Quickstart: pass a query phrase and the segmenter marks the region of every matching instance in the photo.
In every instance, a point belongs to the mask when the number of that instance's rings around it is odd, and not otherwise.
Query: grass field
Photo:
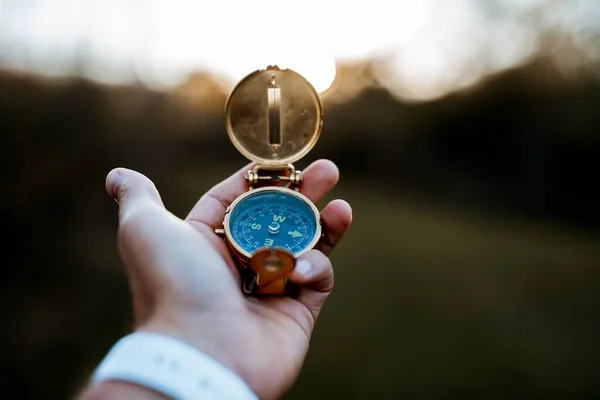
[[[499,215],[479,216],[445,210],[439,206],[422,206],[360,190],[360,184],[339,187],[335,194],[348,200],[354,208],[354,225],[332,257],[336,273],[336,288],[318,323],[305,370],[289,398],[424,398],[475,397],[479,398],[538,397],[566,398],[573,393],[585,396],[599,394],[597,357],[600,353],[598,337],[600,330],[600,241],[598,237],[537,221],[523,221]]]

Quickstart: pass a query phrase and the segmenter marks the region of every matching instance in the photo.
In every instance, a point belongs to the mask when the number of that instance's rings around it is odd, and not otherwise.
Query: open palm
[[[342,200],[332,201],[320,212],[325,235],[315,248],[302,256],[289,279],[300,286],[297,300],[285,297],[258,299],[241,295],[239,275],[225,243],[213,230],[221,227],[226,208],[241,194],[247,190],[244,175],[252,166],[247,166],[208,191],[193,208],[185,220],[181,220],[166,210],[153,183],[139,173],[124,169],[113,170],[107,177],[107,190],[120,204],[119,249],[130,279],[137,329],[165,333],[186,341],[212,356],[238,374],[262,398],[276,398],[282,395],[296,379],[307,351],[312,329],[325,300],[333,287],[333,269],[327,257],[348,228],[352,219],[350,206]],[[303,173],[302,193],[316,203],[331,190],[338,180],[338,170],[331,161],[321,160],[310,165]]]

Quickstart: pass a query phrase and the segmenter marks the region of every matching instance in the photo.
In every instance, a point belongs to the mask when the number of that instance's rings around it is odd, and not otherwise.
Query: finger
[[[315,248],[321,251],[326,255],[330,254],[337,244],[342,238],[350,226],[352,221],[352,210],[350,206],[347,202],[338,199],[331,202],[322,210],[321,217],[323,228],[323,236],[320,240]]]
[[[302,182],[300,188],[301,192],[314,203],[318,203],[337,183],[339,180],[339,171],[336,165],[332,161],[323,159],[314,162],[306,168],[303,172]]]
[[[223,222],[223,218],[226,209],[236,198],[247,190],[247,186],[245,178],[246,172],[253,167],[253,164],[249,164],[235,173],[224,181],[215,186],[204,195],[196,204],[187,216],[186,221],[199,222],[207,225],[213,229],[219,228]],[[339,179],[339,172],[334,163],[328,160],[318,160],[309,165],[303,172],[303,180],[301,184],[301,192],[307,196],[310,200],[316,203],[332,189]]]
[[[288,275],[288,279],[292,282],[300,286],[297,299],[300,302],[305,305],[312,315],[315,322],[326,299],[332,290],[334,283],[334,276],[332,264],[328,257],[318,250],[311,250],[299,258],[296,263],[295,269]]]
[[[208,251],[211,247],[210,243],[191,226],[175,216],[164,208],[158,192],[152,182],[143,175],[134,171],[120,168],[110,172],[106,181],[106,189],[119,203],[119,222],[118,247],[129,276],[135,300],[143,299],[143,303],[149,303],[154,297],[167,293],[183,296],[194,298],[201,295],[209,298],[219,295],[225,289],[230,290],[237,286],[233,274],[227,269],[220,255],[213,251]]]
[[[126,216],[127,212],[133,209],[136,203],[142,202],[147,202],[164,208],[161,198],[153,182],[143,175],[135,171],[123,168],[116,168],[109,172],[106,178],[105,185],[107,192],[119,204],[120,216],[121,221]]]
[[[121,245],[124,237],[123,231],[130,230],[127,225],[132,226],[131,221],[136,209],[145,210],[152,208],[165,211],[160,196],[153,183],[146,177],[138,172],[123,168],[116,168],[109,172],[105,181],[105,187],[108,193],[119,205],[119,237]],[[133,306],[137,320],[145,320],[149,315],[153,297],[149,290],[142,284],[145,280],[140,277],[140,273],[135,268],[131,268],[132,263],[127,250],[120,245],[120,251],[125,263],[127,272],[130,278],[130,285],[133,296]]]

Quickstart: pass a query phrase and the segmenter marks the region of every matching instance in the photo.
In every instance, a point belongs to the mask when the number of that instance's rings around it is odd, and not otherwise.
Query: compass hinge
[[[248,171],[245,177],[248,183],[249,191],[257,187],[272,186],[283,186],[298,190],[300,184],[302,180],[302,174],[300,170],[296,170],[292,164],[290,164],[283,166],[267,166],[258,164],[253,169]]]

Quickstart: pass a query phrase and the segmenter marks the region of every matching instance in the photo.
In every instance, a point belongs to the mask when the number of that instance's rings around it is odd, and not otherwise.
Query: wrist
[[[92,384],[87,387],[78,395],[77,400],[110,400],[117,399],[140,400],[168,400],[169,398],[162,394],[154,390],[131,382],[115,381],[108,381],[97,384]]]
[[[120,339],[111,349],[93,374],[93,386],[98,387],[97,391],[91,390],[90,398],[113,397],[118,391],[133,391],[139,399],[158,399],[157,393],[170,398],[182,400],[200,398],[257,400],[256,396],[242,379],[213,358],[179,339],[164,334],[152,332],[135,332]],[[124,384],[108,387],[106,383],[126,382]]]
[[[222,309],[217,312],[182,312],[177,310],[169,312],[155,312],[151,318],[135,331],[142,332],[153,332],[170,336],[188,344],[211,357],[235,374],[257,395],[262,399],[277,399],[290,388],[298,374],[308,345],[308,341],[305,332],[295,324],[294,320],[282,321],[272,327],[265,326],[265,322],[259,323],[246,313],[238,311],[232,312]],[[268,343],[264,332],[270,332]],[[280,351],[272,351],[275,347]],[[287,362],[291,358],[293,362]]]
[[[240,323],[247,328],[242,329],[236,324],[232,326],[231,320],[239,320],[239,315],[232,316],[222,314],[218,316],[211,315],[207,316],[198,315],[175,319],[171,313],[168,318],[155,317],[134,331],[141,333],[154,333],[168,336],[180,341],[194,348],[212,358],[238,377],[256,393],[260,390],[246,361],[252,348],[247,335],[249,323]]]

